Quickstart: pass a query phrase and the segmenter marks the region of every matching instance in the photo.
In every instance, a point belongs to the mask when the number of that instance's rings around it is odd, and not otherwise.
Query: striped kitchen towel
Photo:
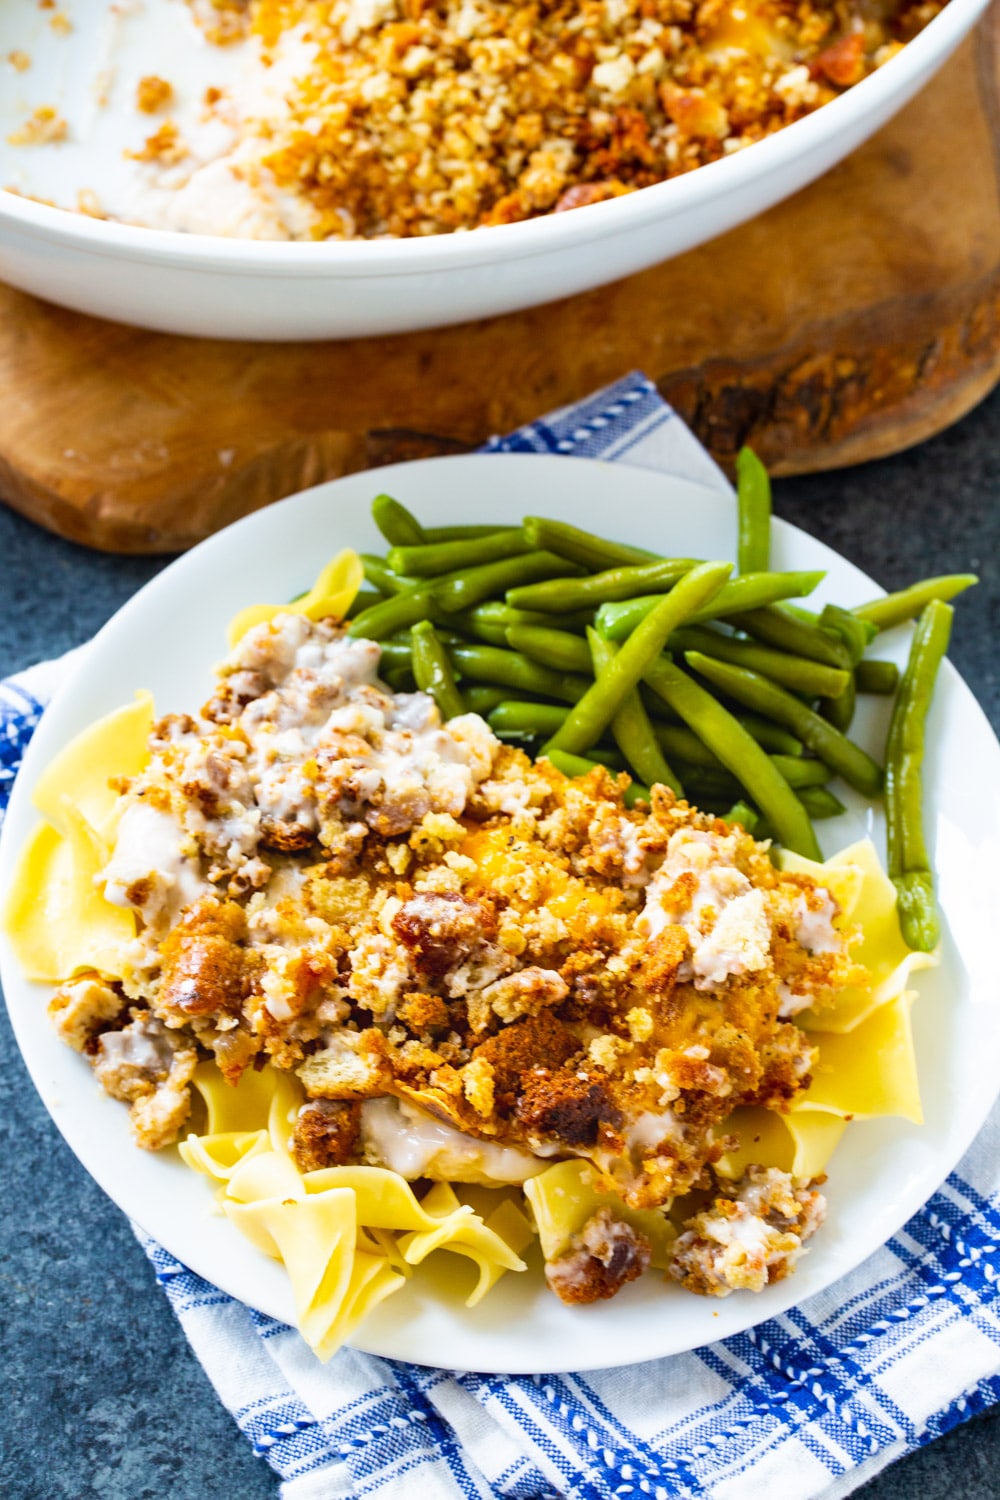
[[[209,1378],[247,1437],[280,1477],[283,1500],[419,1495],[422,1500],[543,1500],[616,1500],[620,1497],[710,1497],[715,1500],[829,1500],[846,1495],[889,1463],[1000,1399],[1000,1312],[995,1289],[1000,1261],[1000,1114],[996,1111],[970,1152],[932,1200],[879,1252],[831,1289],[741,1335],[681,1356],[630,1368],[579,1375],[500,1377],[414,1367],[346,1350],[321,1367],[296,1332],[231,1300],[140,1234],[157,1276]],[[487,450],[569,453],[653,468],[730,492],[726,479],[645,377],[637,374],[489,445]],[[65,657],[0,684],[0,810],[42,708],[70,664]]]

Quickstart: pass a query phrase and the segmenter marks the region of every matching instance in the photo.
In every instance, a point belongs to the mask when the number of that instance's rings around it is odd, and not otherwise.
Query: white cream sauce
[[[227,876],[244,871],[243,880],[260,889],[276,859],[273,843],[263,849],[267,864],[257,856],[263,837],[276,832],[280,848],[289,829],[303,828],[315,836],[322,820],[337,812],[350,828],[333,832],[342,847],[360,848],[370,822],[382,833],[406,833],[430,812],[460,816],[472,791],[490,774],[499,743],[481,717],[469,713],[444,726],[431,696],[421,693],[392,694],[377,678],[381,649],[374,641],[349,639],[330,625],[288,613],[249,631],[223,664],[221,676],[241,694],[254,693],[237,717],[240,734],[222,733],[214,722],[168,721],[158,732],[149,769],[136,781],[120,822],[114,851],[103,875],[108,900],[137,909],[151,933],[162,934],[190,902],[205,894],[225,892]],[[167,791],[179,816],[161,811],[142,796],[147,787]],[[130,902],[127,892],[140,881],[149,886],[142,901]]]
[[[792,911],[797,923],[795,936],[798,943],[810,953],[817,954],[842,952],[844,945],[842,937],[832,924],[838,911],[837,904],[829,892],[818,887],[815,894],[824,898],[820,909],[812,910],[804,894],[799,896]]]
[[[654,1111],[644,1111],[629,1123],[624,1133],[625,1142],[631,1151],[646,1154],[659,1148],[663,1143],[681,1139],[684,1134],[684,1125],[672,1111],[662,1113]]]
[[[152,1074],[169,1072],[173,1056],[173,1051],[161,1024],[153,1019],[147,1022],[134,1022],[120,1031],[103,1033],[99,1038],[98,1043],[102,1062],[114,1066],[124,1064]]]
[[[369,1152],[384,1165],[409,1180],[427,1176],[436,1180],[495,1183],[520,1183],[544,1170],[546,1164],[524,1151],[471,1137],[421,1111],[409,1103],[390,1098],[365,1101],[362,1110],[362,1137]]]
[[[698,989],[711,990],[720,987],[729,977],[764,970],[770,963],[771,930],[764,893],[754,888],[747,876],[734,865],[735,839],[696,829],[680,829],[671,836],[664,860],[647,887],[644,908],[637,921],[637,930],[653,939],[669,925],[679,925],[689,936],[690,956],[681,970],[681,977],[690,977]],[[690,874],[695,876],[694,888],[685,902],[664,902],[681,876]],[[715,919],[706,933],[704,918],[710,908]]]
[[[131,907],[127,891],[138,882],[147,881],[150,895],[138,906],[148,927],[162,929],[169,927],[183,908],[213,889],[203,878],[198,861],[180,852],[185,834],[174,816],[156,809],[139,799],[127,806],[119,823],[114,852],[102,875],[107,901],[119,906]]]
[[[261,673],[271,688],[245,708],[239,722],[251,743],[246,765],[256,804],[266,816],[315,829],[318,825],[315,778],[307,762],[321,760],[325,782],[341,779],[343,811],[353,814],[378,797],[394,817],[412,809],[412,823],[431,810],[459,815],[476,784],[489,774],[499,742],[478,715],[464,715],[443,726],[434,702],[427,694],[391,694],[377,679],[380,649],[375,642],[330,636],[299,615],[285,615],[248,633],[224,666],[226,672],[249,670]]]

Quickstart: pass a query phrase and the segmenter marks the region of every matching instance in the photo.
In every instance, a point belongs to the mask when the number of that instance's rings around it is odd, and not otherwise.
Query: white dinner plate
[[[758,1294],[703,1299],[649,1275],[607,1303],[571,1310],[549,1293],[540,1274],[508,1275],[477,1310],[467,1311],[460,1299],[469,1286],[455,1256],[437,1256],[438,1270],[416,1278],[365,1322],[353,1343],[367,1352],[448,1367],[512,1373],[608,1367],[681,1352],[738,1332],[827,1287],[885,1242],[930,1195],[961,1157],[996,1098],[1000,1076],[1000,988],[994,945],[1000,901],[1000,748],[975,700],[954,669],[944,666],[929,719],[926,776],[927,823],[947,932],[941,968],[918,975],[915,1034],[926,1121],[920,1128],[899,1119],[856,1123],[849,1128],[829,1170],[829,1218],[793,1277]],[[315,488],[246,518],[177,560],[126,604],[94,639],[42,720],[18,777],[0,845],[0,891],[7,888],[18,852],[36,820],[30,794],[41,769],[76,732],[144,687],[153,690],[159,712],[196,708],[210,695],[212,665],[224,655],[226,622],[244,604],[288,599],[307,587],[328,557],[345,544],[369,551],[382,545],[368,513],[373,494],[387,489],[432,524],[474,520],[516,521],[525,513],[551,514],[614,537],[681,555],[734,556],[734,503],[706,489],[646,471],[587,460],[533,455],[477,455],[435,459],[356,474]],[[174,1151],[147,1154],[133,1146],[124,1107],[102,1093],[84,1061],[56,1038],[46,1019],[47,988],[25,982],[3,942],[0,972],[19,1046],[46,1107],[81,1162],[120,1208],[190,1268],[249,1305],[285,1321],[294,1321],[291,1293],[282,1267],[262,1255],[215,1209],[211,1184],[183,1166]],[[773,527],[774,567],[828,570],[817,597],[853,606],[880,591],[864,574],[817,541],[780,520]],[[818,826],[826,854],[867,833],[884,849],[882,814],[837,784],[848,814]],[[880,756],[886,727],[888,700],[864,698],[853,733]],[[880,637],[877,653],[903,663],[909,627]]]

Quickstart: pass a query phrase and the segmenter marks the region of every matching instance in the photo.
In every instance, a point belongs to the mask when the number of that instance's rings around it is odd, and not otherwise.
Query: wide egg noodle
[[[223,1132],[202,1136],[192,1134],[178,1145],[179,1154],[187,1166],[221,1183],[227,1183],[244,1160],[271,1150],[268,1132],[263,1130]]]
[[[910,1020],[914,992],[908,991],[881,1005],[850,1033],[828,1033],[814,1037],[820,1048],[810,1085],[785,1114],[760,1108],[737,1109],[719,1128],[719,1135],[736,1135],[739,1145],[724,1154],[716,1168],[724,1176],[737,1179],[750,1164],[777,1168],[808,1179],[823,1174],[849,1120],[896,1116],[921,1124],[923,1119]]]
[[[192,1077],[192,1082],[204,1102],[207,1118],[204,1137],[241,1132],[265,1131],[274,1150],[274,1139],[269,1130],[277,1088],[277,1071],[268,1067],[258,1071],[250,1067],[245,1069],[236,1085],[229,1083],[213,1061],[205,1061],[198,1064]]]
[[[477,1284],[466,1300],[466,1306],[474,1307],[507,1270],[525,1271],[525,1263],[497,1229],[489,1227],[468,1205],[461,1205],[450,1183],[438,1182],[431,1187],[421,1205],[442,1218],[433,1228],[404,1235],[399,1241],[405,1260],[412,1265],[419,1265],[435,1250],[448,1250],[471,1259],[479,1270]]]
[[[414,1270],[405,1259],[399,1246],[396,1236],[392,1231],[384,1229],[374,1229],[364,1226],[358,1226],[358,1245],[368,1253],[382,1256],[394,1270],[408,1280],[412,1275]]]
[[[245,1158],[230,1178],[222,1206],[228,1217],[257,1248],[283,1263],[289,1275],[300,1332],[321,1359],[328,1359],[373,1307],[404,1285],[406,1278],[393,1267],[386,1256],[371,1253],[372,1240],[358,1233],[355,1193],[347,1186],[331,1187],[312,1193],[288,1156],[274,1150]]]
[[[915,952],[906,947],[899,928],[896,891],[883,869],[871,839],[861,840],[840,852],[821,865],[784,850],[779,856],[783,870],[808,874],[832,892],[841,909],[841,921],[857,924],[862,938],[850,955],[872,975],[872,984],[862,989],[846,987],[832,1006],[801,1011],[795,1022],[808,1032],[847,1033],[861,1025],[878,1008],[903,992],[913,971],[937,965],[941,955]]]
[[[412,1269],[437,1250],[449,1250],[471,1260],[479,1274],[467,1305],[474,1306],[506,1271],[527,1269],[519,1253],[533,1237],[529,1223],[512,1204],[503,1201],[487,1221],[469,1205],[460,1202],[449,1184],[435,1184],[421,1203],[403,1177],[384,1168],[365,1166],[332,1167],[300,1174],[288,1151],[289,1128],[303,1096],[296,1081],[272,1068],[245,1071],[236,1087],[227,1084],[213,1063],[202,1063],[193,1079],[205,1103],[210,1133],[189,1136],[179,1149],[185,1164],[219,1183],[223,1212],[260,1251],[283,1262],[292,1284],[300,1331],[321,1358],[328,1358],[372,1308],[403,1285]]]
[[[400,1231],[432,1231],[441,1227],[443,1217],[457,1215],[463,1221],[473,1214],[473,1209],[460,1205],[456,1197],[453,1203],[434,1212],[426,1208],[430,1193],[422,1202],[418,1200],[406,1179],[386,1168],[360,1165],[321,1168],[303,1175],[308,1191],[319,1192],[337,1186],[348,1186],[355,1192],[358,1206],[358,1220],[367,1228]]]
[[[31,836],[22,852],[1,920],[28,980],[59,982],[90,968],[112,978],[121,975],[121,948],[135,937],[134,914],[107,901],[96,882],[106,863],[119,797],[110,785],[111,779],[137,775],[149,760],[148,739],[153,719],[153,698],[142,691],[134,703],[115,710],[81,731],[58,753],[41,774],[32,793],[34,804],[47,820]]]
[[[32,793],[32,802],[50,824],[64,834],[69,832],[64,821],[66,799],[96,831],[108,838],[120,801],[119,794],[109,785],[112,778],[131,778],[139,774],[150,760],[148,744],[154,716],[154,701],[149,691],[139,691],[134,703],[116,709],[82,730],[49,763],[39,777]]]
[[[845,1117],[802,1106],[785,1115],[758,1106],[737,1109],[719,1128],[719,1135],[736,1135],[738,1144],[725,1153],[716,1164],[716,1171],[728,1179],[738,1179],[752,1165],[777,1168],[799,1178],[815,1178],[823,1173],[847,1125]]]
[[[323,1360],[329,1359],[352,1333],[379,1304],[406,1284],[407,1277],[392,1266],[386,1258],[369,1254],[362,1250],[356,1250],[347,1289],[338,1319],[332,1323],[324,1337],[314,1345],[317,1356]]]
[[[357,1266],[355,1199],[350,1189],[332,1189],[308,1196],[300,1184],[297,1196],[285,1193],[236,1202],[227,1197],[223,1201],[224,1212],[256,1246],[280,1260],[288,1271],[300,1332],[314,1350],[334,1352],[365,1309],[363,1291],[377,1283],[378,1259],[361,1252],[365,1264]],[[404,1278],[386,1267],[395,1289],[404,1284]],[[270,1158],[264,1155],[245,1163],[239,1174]],[[390,1288],[381,1287],[382,1296]]]
[[[526,1268],[519,1254],[534,1237],[528,1222],[512,1203],[503,1203],[485,1220],[470,1205],[462,1204],[449,1183],[435,1183],[422,1200],[418,1200],[408,1182],[388,1169],[365,1166],[347,1166],[321,1169],[303,1175],[310,1193],[337,1185],[350,1186],[356,1193],[358,1223],[369,1230],[402,1232],[397,1247],[408,1267],[421,1264],[434,1250],[449,1250],[474,1260],[480,1277],[466,1305],[474,1306],[507,1270],[522,1271]]]
[[[267,1131],[273,1149],[291,1157],[292,1139],[296,1118],[305,1099],[305,1091],[299,1080],[289,1071],[264,1067],[257,1078],[273,1073],[272,1093],[267,1116]]]
[[[819,1056],[812,1070],[812,1083],[799,1102],[801,1106],[859,1120],[882,1116],[900,1116],[920,1125],[923,1119],[911,1025],[911,1010],[915,992],[908,990],[881,1005],[850,1033],[829,1033],[820,1038]]]
[[[574,1236],[581,1231],[588,1219],[603,1208],[609,1208],[616,1218],[624,1220],[648,1237],[652,1250],[651,1266],[662,1269],[666,1268],[675,1231],[664,1215],[654,1210],[631,1209],[611,1190],[601,1191],[602,1176],[591,1164],[578,1160],[567,1160],[551,1167],[524,1183],[524,1191],[532,1210],[545,1259],[550,1262],[565,1252]]]
[[[113,978],[121,974],[121,949],[135,938],[135,919],[130,911],[107,902],[95,881],[108,860],[108,851],[100,837],[67,798],[59,809],[64,834],[48,824],[39,825],[22,851],[3,913],[3,924],[22,970],[28,980],[58,983],[81,971],[94,970]]]
[[[227,634],[230,647],[235,646],[248,630],[259,624],[269,621],[281,613],[298,613],[315,620],[331,617],[344,619],[363,580],[363,566],[356,552],[345,548],[325,566],[307,594],[288,604],[264,604],[252,605],[239,612],[230,623]]]

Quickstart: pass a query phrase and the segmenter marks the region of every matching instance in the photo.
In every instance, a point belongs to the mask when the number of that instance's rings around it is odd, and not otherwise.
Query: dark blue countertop
[[[262,1500],[277,1494],[277,1479],[237,1431],[189,1349],[126,1220],[84,1173],[43,1111],[16,1051],[4,1013],[0,1019],[0,1140],[4,1209],[0,1226],[0,1322],[3,1352],[0,1433],[0,1493],[9,1500]],[[1000,721],[1000,391],[961,423],[918,449],[862,468],[780,482],[775,498],[778,513],[828,542],[890,589],[928,573],[973,570],[984,575],[981,586],[961,601],[950,654],[998,728]],[[0,507],[0,676],[61,652],[87,638],[127,597],[163,565],[163,559],[108,558],[58,540]],[[979,1500],[1000,1496],[1000,1413],[991,1413],[952,1432],[889,1469],[857,1493],[866,1500],[939,1500],[959,1496]]]

